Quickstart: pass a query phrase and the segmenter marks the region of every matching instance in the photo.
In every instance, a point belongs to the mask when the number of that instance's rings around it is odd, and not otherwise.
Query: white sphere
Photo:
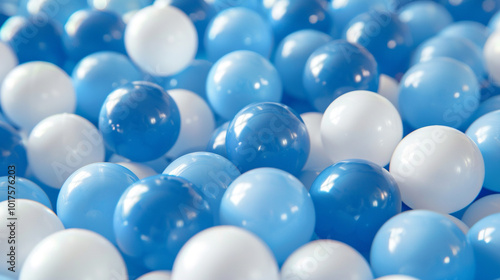
[[[1,60],[0,67],[0,92],[1,90],[1,86],[4,79],[11,70],[18,65],[18,60],[16,55],[9,45],[1,41],[0,42],[0,62]]]
[[[451,213],[461,210],[472,202],[481,190],[485,172],[483,159],[480,151],[474,142],[463,133],[455,129],[444,126],[427,126],[419,129],[406,136],[396,148],[391,160],[390,171],[397,182],[401,193],[403,202],[413,209],[425,209],[445,213]]]
[[[462,232],[466,235],[469,230],[469,226],[468,226],[461,220],[451,215],[447,214],[444,215],[448,218],[458,226]]]
[[[323,115],[322,113],[314,112],[310,112],[301,114],[301,118],[302,118],[306,126],[309,135],[310,143],[310,150],[308,158],[302,170],[321,171],[333,163],[328,156],[325,151],[321,138],[321,122]]]
[[[128,276],[124,260],[116,248],[105,238],[98,234],[88,230],[78,229],[70,229],[57,232],[43,239],[30,253],[20,274],[20,280],[66,280],[70,279],[75,280],[100,279],[127,280]]]
[[[253,280],[279,280],[278,266],[273,254],[265,243],[255,235],[243,229],[232,226],[218,226],[210,228],[199,233],[190,239],[181,249],[175,260],[172,272],[172,280],[234,280],[238,279]]]
[[[45,118],[55,114],[64,113],[74,113],[76,105],[76,97],[73,85],[70,77],[61,69],[55,65],[47,62],[36,61],[22,64],[16,67],[6,76],[2,85],[0,102],[5,115],[15,124],[21,128],[29,131],[39,122]]]
[[[481,198],[470,205],[462,217],[462,221],[467,225],[471,227],[477,222],[485,217],[496,213],[500,213],[500,194],[493,194]]]
[[[348,159],[362,159],[370,161],[382,166],[387,165],[395,148],[403,136],[403,129],[401,117],[395,107],[384,97],[376,93],[368,91],[359,90],[347,93],[334,100],[325,111],[321,124],[321,134],[323,145],[330,158],[333,162],[337,162]]]
[[[104,161],[105,153],[104,143],[102,136],[95,126],[87,120],[79,116],[72,114],[57,114],[43,120],[34,127],[30,134],[28,141],[28,159],[32,170],[35,176],[43,183],[54,188],[60,189],[65,181],[73,172],[82,167],[91,163],[100,162]]]
[[[281,280],[292,280],[301,279],[316,280],[335,279],[372,280],[373,276],[369,265],[363,256],[347,244],[333,240],[315,240],[301,247],[291,254],[282,266],[281,275]]]
[[[492,81],[498,85],[500,85],[500,31],[496,31],[490,35],[484,46],[483,52],[484,60],[486,65],[486,69]]]
[[[120,162],[116,164],[118,164],[128,169],[132,172],[141,180],[145,178],[153,176],[158,174],[157,172],[150,167],[146,165],[140,163],[132,162]]]
[[[386,98],[393,104],[395,108],[399,111],[399,85],[397,81],[393,78],[384,74],[381,74],[379,80],[379,84],[378,93]]]
[[[143,275],[136,280],[169,280],[171,279],[171,275],[170,272],[166,271],[154,271]]]
[[[197,51],[198,41],[197,33],[194,25],[186,14],[180,10],[172,6],[162,5],[153,5],[144,8],[139,11],[132,17],[127,25],[125,36],[125,44],[127,52],[133,61],[143,70],[151,75],[160,76],[167,76],[179,72],[188,66],[195,56]]]
[[[0,218],[5,224],[0,227],[0,249],[2,256],[5,260],[0,263],[0,276],[19,276],[19,273],[29,254],[36,245],[46,237],[58,231],[64,230],[64,226],[54,212],[45,206],[35,201],[23,199],[15,199],[14,216],[9,216],[8,205],[8,201],[4,201],[0,202]],[[5,255],[11,252],[11,246],[15,246],[15,272],[7,270],[12,264],[7,263],[10,257]],[[17,218],[17,220],[8,220],[8,218]],[[15,224],[10,228],[11,223]],[[9,239],[10,235],[14,238]]]
[[[183,89],[174,89],[172,90],[168,90],[168,94],[173,98],[178,107],[181,119],[181,126],[179,135],[176,142],[172,148],[167,152],[166,156],[173,159],[191,152],[205,151],[207,145],[211,138],[212,134],[215,129],[215,121],[214,116],[207,102],[198,95],[190,91]]]
[[[377,278],[374,280],[420,280],[418,279],[410,276],[402,275],[388,275],[390,276],[379,277],[381,278]]]

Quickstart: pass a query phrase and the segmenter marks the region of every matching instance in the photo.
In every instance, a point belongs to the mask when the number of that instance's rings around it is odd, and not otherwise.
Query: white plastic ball
[[[329,106],[325,112],[321,124],[321,136],[324,147],[330,158],[333,162],[337,162],[348,159],[362,159],[370,161],[382,166],[387,165],[395,148],[403,136],[403,129],[401,117],[395,107],[384,97],[376,93],[362,90],[348,92],[334,100]]]
[[[125,44],[127,52],[131,58],[141,69],[150,74],[156,76],[167,76],[179,72],[188,66],[195,56],[197,51],[198,43],[197,33],[194,25],[187,15],[180,10],[172,6],[162,5],[153,5],[144,8],[137,12],[128,22],[125,34]]]
[[[28,140],[28,159],[32,170],[35,176],[43,183],[54,188],[60,189],[65,181],[73,172],[82,167],[91,163],[100,162],[104,161],[105,153],[104,143],[102,136],[95,126],[87,120],[79,116],[72,114],[58,114],[47,118],[38,123],[32,130]]]
[[[443,213],[451,213],[461,210],[472,202],[481,190],[485,175],[484,162],[480,151],[473,141],[463,133],[455,129],[444,126],[429,126],[417,130],[405,137],[396,148],[391,160],[390,171],[397,182],[401,192],[403,202],[413,209],[425,209]]]
[[[0,88],[4,79],[11,70],[18,65],[18,60],[16,55],[10,46],[5,43],[1,41],[0,42],[0,62],[1,60],[0,67]]]
[[[0,276],[12,277],[13,276],[17,277],[29,254],[38,243],[46,237],[58,231],[64,230],[64,226],[54,212],[45,206],[35,201],[23,199],[15,199],[15,207],[12,203],[15,215],[11,216],[8,210],[9,202],[5,201],[0,202],[0,219],[5,224],[0,227],[0,250],[4,259],[0,265]],[[12,254],[11,245],[14,249],[15,260],[12,264],[7,262],[12,258],[6,254]],[[14,265],[14,272],[7,269]],[[8,220],[8,218],[17,218],[17,220]]]
[[[55,65],[47,62],[36,61],[22,64],[16,67],[5,77],[0,93],[1,100],[0,102],[5,115],[15,124],[21,128],[29,131],[39,122],[45,118],[55,114],[64,113],[74,113],[76,105],[76,96],[71,79],[64,71]]]
[[[175,89],[171,90],[168,90],[168,94],[173,98],[179,110],[181,118],[181,126],[179,135],[175,144],[167,153],[166,156],[174,159],[191,152],[201,151],[205,151],[207,145],[211,138],[212,134],[215,129],[215,121],[214,116],[207,102],[198,95],[190,91],[183,89]]]
[[[493,194],[481,198],[470,205],[467,209],[462,217],[462,221],[467,225],[471,227],[477,222],[485,217],[496,213],[500,213],[500,194]]]
[[[393,104],[395,108],[399,111],[399,85],[397,81],[393,78],[384,74],[381,74],[379,80],[379,86],[378,93],[386,98]]]
[[[301,113],[301,117],[305,124],[308,131],[310,142],[310,150],[308,158],[302,170],[321,171],[333,163],[328,156],[325,151],[321,138],[321,122],[323,115],[322,113],[315,112]]]
[[[410,276],[402,275],[388,275],[390,276],[379,277],[381,278],[377,278],[374,280],[420,280],[418,279]]]
[[[290,280],[303,279],[314,280],[337,279],[345,279],[368,280],[373,279],[373,275],[367,262],[363,256],[347,244],[333,240],[315,240],[301,247],[291,254],[282,266],[281,275],[281,280]]]
[[[22,269],[19,280],[74,280],[103,279],[124,280],[128,279],[127,271],[124,260],[117,249],[105,238],[98,234],[91,231],[80,229],[70,229],[57,232],[43,239],[30,253]]]
[[[150,167],[146,165],[140,163],[132,162],[120,162],[116,164],[118,164],[128,169],[132,172],[141,180],[145,178],[150,177],[156,175],[158,175],[158,173]]]
[[[169,280],[171,279],[171,275],[170,272],[166,271],[154,271],[143,275],[136,280]]]
[[[279,280],[279,275],[277,263],[272,253],[266,244],[255,235],[243,229],[232,226],[219,226],[210,228],[199,233],[190,239],[182,248],[175,260],[172,272],[172,280],[232,280],[236,279],[255,280]]]
[[[469,226],[468,226],[461,220],[451,215],[447,214],[444,215],[457,225],[464,234],[468,234],[467,233],[469,230]]]
[[[498,85],[500,85],[500,31],[496,31],[490,35],[484,46],[483,53],[486,69],[492,81]]]

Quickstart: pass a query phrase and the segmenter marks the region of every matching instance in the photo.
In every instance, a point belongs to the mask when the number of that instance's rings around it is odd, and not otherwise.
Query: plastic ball
[[[309,153],[308,158],[302,170],[321,171],[332,164],[333,164],[325,150],[321,137],[321,123],[323,116],[323,114],[316,112],[310,112],[308,113],[301,114],[301,117],[306,126],[308,132],[310,144],[310,149]]]
[[[471,203],[480,191],[484,180],[485,168],[484,162],[479,149],[471,139],[461,132],[453,128],[442,126],[429,126],[414,131],[404,138],[396,148],[392,157],[390,167],[390,172],[395,178],[401,192],[403,202],[413,209],[426,209],[444,213],[452,213],[462,209]]]
[[[464,223],[470,227],[473,227],[477,222],[486,217],[493,214],[500,213],[500,194],[492,194],[481,198],[477,200],[469,206],[463,215],[462,220]]]
[[[448,218],[458,226],[461,231],[465,234],[469,231],[469,226],[468,226],[461,220],[456,217],[449,214],[445,214],[446,217]]]
[[[160,157],[170,150],[175,143],[179,134],[181,123],[181,118],[178,107],[173,99],[160,87],[154,84],[146,82],[132,82],[113,91],[105,100],[100,113],[99,124],[99,129],[102,133],[107,146],[114,152],[131,160],[141,162],[153,160]]]
[[[228,53],[239,50],[246,50],[255,52],[266,58],[270,57],[273,44],[273,34],[270,26],[261,15],[249,9],[240,7],[235,7],[220,12],[210,23],[205,34],[205,47],[208,59],[211,61],[216,61]]]
[[[379,83],[379,87],[377,92],[382,96],[388,99],[399,112],[399,85],[398,81],[393,78],[383,74],[381,74],[380,77]]]
[[[125,44],[127,52],[134,62],[143,70],[151,75],[160,76],[166,76],[178,73],[189,65],[197,52],[198,38],[195,27],[187,15],[180,10],[171,6],[153,5],[142,9],[133,16],[127,25],[125,36]]]
[[[76,280],[93,279],[109,279],[124,280],[128,279],[126,267],[122,257],[116,248],[105,238],[91,231],[80,229],[67,229],[69,230],[60,231],[49,236],[44,239],[32,250],[23,267],[20,276],[19,280],[55,280],[72,279]]]
[[[246,229],[256,234],[271,248],[278,262],[282,264],[292,252],[309,241],[313,234],[315,222],[315,211],[311,197],[302,183],[296,178],[284,171],[272,168],[260,168],[245,173],[232,182],[222,199],[220,209],[220,224],[238,226]]]
[[[165,175],[157,175],[139,181],[129,187],[123,194],[115,210],[113,226],[118,246],[125,255],[139,259],[148,269],[157,270],[170,270],[177,254],[186,241],[197,233],[213,225],[213,216],[207,203],[195,190],[193,184],[181,178]]]
[[[363,160],[349,160],[337,163],[322,171],[311,186],[310,192],[315,208],[317,222],[315,232],[319,238],[332,239],[344,242],[362,253],[369,253],[372,241],[376,233],[387,220],[401,212],[401,196],[396,182],[389,172],[376,164]]]
[[[388,275],[390,276],[385,276],[378,278],[374,279],[377,280],[420,280],[418,279],[410,276],[404,275]]]
[[[2,84],[4,79],[11,70],[15,68],[18,64],[18,60],[16,55],[12,49],[9,45],[5,43],[0,41],[0,57],[2,61],[0,65],[0,88]]]
[[[228,226],[218,226],[206,230],[196,235],[188,241],[179,253],[175,261],[172,273],[172,280],[197,280],[201,279],[208,280],[233,279],[255,279],[280,280],[278,266],[268,246],[260,239],[253,234],[247,231],[236,227]]]
[[[464,21],[469,20],[476,21],[483,24],[487,24],[490,19],[500,8],[500,0],[463,0],[459,1],[451,0],[439,0],[438,2],[443,4],[448,9],[455,21]]]
[[[490,34],[490,30],[484,25],[480,23],[471,21],[464,21],[458,22],[453,24],[442,30],[439,34],[439,36],[450,37],[454,37],[466,39],[472,42],[482,50]]]
[[[48,186],[59,189],[70,175],[79,168],[92,163],[104,161],[105,151],[103,138],[95,126],[85,119],[79,116],[71,114],[57,114],[42,120],[31,132],[28,141],[28,159],[32,170],[37,179]]]
[[[17,278],[23,265],[29,265],[28,255],[34,250],[35,246],[46,237],[58,231],[65,230],[58,217],[47,207],[35,201],[23,199],[15,199],[15,202],[7,201],[0,202],[0,206],[3,211],[0,212],[0,218],[4,221],[5,225],[0,228],[0,247],[5,259],[0,266],[0,276],[12,277],[13,276]],[[14,267],[14,271],[8,270],[9,267]],[[18,218],[15,220],[8,220],[8,218]],[[15,187],[19,190],[20,184]],[[14,210],[7,210],[12,207]]]
[[[50,209],[52,209],[52,205],[47,195],[40,186],[29,180],[21,177],[17,173],[16,169],[16,176],[14,177],[5,176],[0,178],[0,192],[1,196],[0,200],[4,201],[9,199],[9,195],[18,199],[23,199],[35,201],[45,206]]]
[[[332,240],[317,240],[304,245],[291,254],[283,265],[281,271],[281,280],[305,279],[312,280],[337,279],[347,279],[372,280],[373,276],[369,265],[360,253],[348,245],[338,241]]]
[[[265,15],[266,13],[276,1],[277,0],[235,0],[205,0],[212,5],[214,9],[218,12],[234,7],[242,7],[250,9]]]
[[[484,59],[487,71],[491,80],[497,85],[500,85],[500,44],[500,31],[492,33],[486,42],[484,47],[483,54]]]
[[[128,169],[134,173],[138,178],[142,180],[142,179],[153,176],[158,175],[158,174],[155,170],[148,166],[144,164],[133,162],[120,162],[116,163]]]
[[[152,4],[155,0],[89,0],[89,5],[95,9],[102,10],[111,11],[121,15],[124,15],[132,11],[139,10]]]
[[[226,140],[227,130],[229,126],[229,122],[225,122],[224,124],[220,126],[213,132],[208,144],[207,145],[207,152],[209,152],[217,154],[227,158],[226,145]]]
[[[154,271],[149,273],[148,273],[141,276],[142,277],[137,278],[137,280],[171,280],[171,273],[168,271]]]
[[[12,170],[12,165],[15,170],[15,175],[20,176],[24,176],[28,167],[27,152],[21,136],[16,130],[9,125],[3,122],[0,122],[0,172],[1,176],[8,175],[9,170]]]
[[[477,222],[470,230],[467,235],[469,241],[473,247],[476,266],[476,272],[475,279],[498,279],[500,276],[500,272],[498,268],[500,264],[500,212],[486,217]]]
[[[238,168],[242,172],[261,167],[272,167],[281,169],[293,174],[298,174],[302,169],[307,160],[310,149],[309,137],[306,126],[300,117],[287,106],[277,103],[263,102],[265,103],[256,103],[248,106],[239,112],[230,123],[226,136],[226,149],[228,157]]]
[[[500,110],[500,95],[496,95],[498,96],[493,96],[481,102],[479,106],[463,125],[460,128],[464,131],[475,121],[481,117],[491,112],[498,110]]]
[[[333,40],[333,38],[327,34],[316,30],[300,30],[289,35],[283,39],[275,51],[274,60],[274,64],[280,75],[283,85],[285,93],[295,98],[303,100],[307,100],[306,90],[305,90],[302,79],[305,66],[309,57],[316,49]]]
[[[166,155],[174,159],[191,152],[200,151],[204,151],[211,137],[212,132],[215,130],[215,121],[214,116],[207,102],[198,95],[190,91],[182,89],[174,89],[168,91],[168,93],[177,105],[180,115],[180,130],[179,135],[175,143]]]
[[[279,102],[282,97],[282,85],[279,74],[272,64],[259,54],[249,51],[236,51],[224,56],[215,63],[209,73],[207,80],[207,95],[209,103],[216,113],[226,120],[230,120],[242,109],[246,106],[252,103],[263,102]]]
[[[456,128],[460,128],[474,112],[479,105],[480,96],[478,80],[474,74],[468,66],[458,61],[448,58],[436,58],[429,61],[417,64],[408,70],[403,77],[400,83],[399,100],[399,108],[403,120],[407,122],[414,128],[419,128],[431,125],[444,125]]]
[[[191,64],[186,68],[180,72],[174,75],[164,78],[164,82],[160,84],[167,90],[174,89],[185,89],[193,92],[197,94],[205,100],[207,100],[206,87],[206,83],[209,71],[213,65],[211,62],[204,60],[193,60]]]
[[[500,12],[496,12],[490,20],[487,25],[488,28],[493,32],[500,28]]]
[[[475,268],[473,251],[464,234],[453,222],[446,217],[434,212],[423,210],[413,210],[404,212],[394,217],[384,224],[375,237],[371,251],[371,266],[376,277],[394,274],[403,274],[422,279],[474,279]]]
[[[133,64],[128,57],[122,54],[114,52],[99,52],[90,55],[81,60],[75,67],[72,74],[72,79],[76,94],[77,102],[76,112],[93,123],[98,123],[99,113],[102,105],[109,94],[117,88],[123,86],[128,83],[134,81],[142,80],[143,75]]]
[[[303,77],[303,82],[309,102],[320,112],[324,112],[331,102],[343,94],[355,90],[366,90],[375,91],[378,89],[379,75],[377,63],[372,55],[364,48],[359,45],[349,43],[343,40],[337,40],[329,43],[320,47],[310,55],[305,67]]]
[[[351,20],[345,30],[344,35],[347,40],[351,43],[356,43],[366,48],[375,58],[378,63],[379,68],[379,72],[393,77],[398,74],[405,71],[409,62],[408,58],[412,49],[413,43],[409,27],[404,23],[400,21],[397,15],[387,11],[378,10],[375,10],[362,14]]]
[[[49,18],[53,20],[58,26],[61,30],[68,19],[73,13],[79,10],[88,8],[87,0],[46,0],[28,0],[26,4],[27,9],[28,13],[32,15],[36,15],[40,17],[44,16]]]

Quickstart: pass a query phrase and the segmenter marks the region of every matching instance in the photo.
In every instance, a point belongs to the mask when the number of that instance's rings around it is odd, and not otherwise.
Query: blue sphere
[[[73,13],[79,10],[88,8],[88,4],[87,0],[46,0],[28,0],[26,4],[28,13],[32,15],[44,16],[52,19],[57,25],[61,30],[68,19]]]
[[[489,22],[488,23],[488,27],[490,30],[491,31],[495,31],[499,29],[500,27],[500,12],[496,12]]]
[[[226,149],[228,157],[238,168],[242,172],[261,167],[274,167],[298,175],[305,163],[308,157],[310,146],[309,136],[305,125],[302,119],[293,111],[288,107],[282,104],[265,102],[253,104],[243,109],[234,117],[229,126],[226,137]]]
[[[266,5],[266,1],[260,0],[204,0],[210,2],[212,6],[216,11],[216,12],[220,12],[226,9],[237,7],[242,7],[247,8],[265,15],[266,9],[268,5]],[[272,5],[275,0],[267,1]]]
[[[120,198],[123,192],[132,184],[139,180],[131,171],[120,165],[112,163],[94,163],[83,167],[74,172],[64,183],[59,193],[57,203],[57,214],[65,228],[81,228],[91,230],[98,233],[106,238],[111,242],[116,244],[113,228],[113,218],[115,209]]]
[[[475,21],[486,25],[491,18],[500,8],[500,0],[462,0],[458,1],[454,0],[436,0],[445,6],[449,10],[455,21]]]
[[[63,40],[66,51],[70,59],[74,61],[78,61],[90,54],[101,51],[112,51],[126,54],[124,40],[125,24],[119,15],[112,12],[95,10],[80,10],[72,15],[67,22],[64,29]]]
[[[99,121],[99,129],[103,135],[104,140],[108,148],[114,152],[131,160],[140,162],[153,160],[158,158],[165,154],[175,143],[178,137],[180,130],[180,115],[179,110],[173,99],[160,87],[154,84],[147,82],[133,82],[113,91],[106,99],[101,109]]]
[[[152,4],[153,4],[154,0],[89,0],[89,5],[94,9],[110,11],[114,12],[120,15],[125,15],[130,12],[139,10]]]
[[[9,199],[9,195],[17,199],[27,199],[35,201],[40,203],[44,205],[50,209],[52,209],[52,205],[49,198],[42,188],[33,182],[27,179],[21,177],[16,173],[15,178],[7,176],[0,177],[0,201],[4,201]]]
[[[116,239],[119,248],[126,255],[141,260],[146,267],[151,270],[171,270],[175,257],[186,241],[197,233],[213,225],[213,216],[207,203],[195,190],[193,184],[179,177],[164,175],[158,175],[143,179],[131,185],[123,194],[115,209],[113,225]]]
[[[309,194],[303,184],[295,177],[284,171],[272,168],[260,168],[245,173],[236,179],[226,191],[220,206],[220,218],[221,224],[238,226],[257,234],[270,248],[281,265],[289,255],[298,248],[310,241],[313,234],[315,222],[315,212],[313,203]]]
[[[497,140],[500,139],[500,109],[486,114],[476,120],[472,124],[467,130],[466,134],[474,141],[479,148],[483,157],[485,164],[485,177],[483,187],[500,193],[500,142]]]
[[[400,21],[397,15],[387,11],[375,10],[362,14],[353,19],[346,28],[344,34],[348,42],[359,44],[366,48],[375,58],[379,65],[379,72],[393,77],[405,71],[408,66],[408,58],[412,50],[413,42],[409,27],[404,23]]]
[[[273,36],[271,27],[260,14],[249,9],[241,7],[235,7],[220,12],[211,22],[206,31],[204,39],[206,52],[207,56],[210,61],[216,61],[225,55],[233,51],[242,50],[246,50],[255,52],[266,58],[270,57],[273,45]]]
[[[197,94],[205,100],[207,100],[206,85],[208,75],[210,70],[213,65],[212,63],[206,60],[194,60],[189,66],[180,72],[176,74],[162,79],[161,85],[167,90],[172,89],[184,89],[188,90]]]
[[[11,165],[15,167],[15,175],[21,177],[25,175],[28,164],[26,148],[25,147],[22,139],[18,132],[12,127],[8,124],[0,121],[0,176],[8,175],[8,171],[12,169]]]
[[[410,210],[395,216],[385,223],[377,233],[373,242],[370,259],[373,272],[376,277],[395,274],[402,274],[415,277],[419,279],[439,280],[443,279],[470,280],[474,279],[475,268],[473,250],[465,235],[455,223],[447,217],[437,213],[425,210]]]
[[[333,40],[331,36],[322,32],[314,30],[303,30],[292,33],[283,39],[277,48],[274,57],[274,64],[280,75],[284,89],[284,93],[298,99],[307,100],[306,91],[303,84],[303,75],[307,60],[314,51],[325,44]]]
[[[479,106],[463,125],[462,124],[461,130],[465,131],[472,123],[481,117],[488,113],[498,110],[500,110],[500,95],[496,95],[489,98],[481,102]]]
[[[458,22],[451,25],[442,30],[439,34],[439,36],[450,37],[454,37],[466,39],[473,43],[482,50],[490,34],[490,30],[484,25],[480,23],[471,21],[461,21],[463,22]]]
[[[369,253],[373,239],[382,225],[393,216],[401,212],[402,201],[399,189],[396,182],[389,172],[376,164],[363,160],[349,160],[339,162],[323,170],[315,180],[310,188],[310,192],[315,208],[317,222],[315,232],[319,238],[339,240],[353,247],[363,254]]]
[[[280,102],[282,95],[282,84],[278,72],[270,62],[260,55],[254,52],[248,51],[236,51],[226,55],[217,61],[210,70],[207,80],[207,95],[209,103],[216,113],[226,120],[232,119],[237,112],[252,103],[259,102]]]
[[[0,30],[0,39],[10,45],[16,54],[20,64],[32,61],[44,61],[49,62],[61,67],[63,66],[66,60],[66,56],[61,37],[61,33],[56,27],[52,20],[46,17],[42,17],[36,15],[28,18],[17,16],[10,17],[2,26]]]
[[[81,60],[74,69],[72,75],[72,79],[76,94],[77,100],[77,105],[76,112],[93,123],[97,123],[100,110],[107,96],[117,88],[134,81],[142,80],[143,75],[130,60],[129,58],[122,54],[114,52],[99,52],[90,55]]]
[[[311,54],[306,64],[303,75],[303,82],[309,102],[320,112],[324,112],[333,100],[345,93],[356,90],[367,90],[375,92],[378,90],[379,79],[379,75],[377,63],[373,56],[362,46],[342,40],[337,40],[324,45]]]
[[[412,127],[416,129],[426,126],[433,125],[444,125],[456,128],[461,127],[466,120],[472,115],[479,105],[480,96],[477,78],[469,67],[463,63],[449,58],[437,58],[432,60],[418,64],[409,69],[403,77],[400,84],[399,101],[399,108],[403,119]]]
[[[209,152],[217,154],[226,158],[227,158],[226,145],[226,140],[227,130],[229,126],[229,122],[226,122],[220,126],[212,133],[212,137],[207,145],[207,152]]]
[[[474,250],[474,254],[476,267],[476,272],[475,279],[496,279],[500,278],[500,270],[498,269],[500,266],[500,213],[496,213],[488,216],[482,219],[472,226],[468,232],[467,237]]]

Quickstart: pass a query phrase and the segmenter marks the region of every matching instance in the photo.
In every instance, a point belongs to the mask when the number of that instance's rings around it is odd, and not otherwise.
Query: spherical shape
[[[467,237],[474,251],[476,270],[475,279],[498,279],[500,276],[500,272],[498,268],[500,265],[500,212],[486,217],[477,222],[470,230],[467,235]]]
[[[56,24],[62,29],[64,25],[67,21],[70,16],[75,12],[79,10],[88,8],[87,0],[73,0],[69,1],[53,0],[26,0],[26,7],[29,14],[34,15],[41,17],[47,17],[53,19]]]
[[[308,158],[302,170],[321,171],[327,167],[334,163],[328,156],[325,150],[323,143],[321,139],[321,131],[320,131],[323,114],[316,112],[308,112],[300,115],[302,119],[306,126],[308,132],[310,144],[310,149],[309,153]]]
[[[0,88],[4,79],[7,75],[14,67],[18,65],[18,60],[16,55],[10,46],[3,42],[0,42],[0,57],[2,61],[2,62],[0,66]]]
[[[124,15],[132,11],[139,10],[147,6],[152,4],[155,0],[89,0],[89,5],[95,9],[102,10],[111,11],[121,15]]]
[[[227,158],[226,144],[226,140],[227,130],[229,126],[229,122],[226,122],[220,126],[215,130],[213,132],[211,138],[208,142],[206,151],[209,152],[217,154]]]
[[[13,196],[17,199],[25,199],[35,201],[42,204],[48,208],[52,210],[52,206],[48,196],[47,195],[40,186],[27,179],[17,176],[13,177],[5,176],[0,178],[0,194],[1,196],[0,201],[4,201],[9,199],[9,192],[12,199]]]
[[[480,23],[472,21],[463,21],[452,24],[444,29],[439,33],[439,36],[448,37],[454,37],[466,39],[473,43],[482,50],[490,34],[490,30],[484,25]]]
[[[481,190],[484,178],[484,162],[480,151],[471,139],[461,132],[450,127],[438,126],[430,126],[416,130],[404,138],[396,148],[392,157],[390,167],[390,172],[395,178],[401,192],[403,202],[413,209],[419,208],[432,210],[444,213],[452,213],[462,209],[471,203]]]
[[[477,222],[486,217],[493,214],[500,213],[500,194],[493,194],[481,198],[476,201],[469,206],[465,212],[462,217],[463,222],[470,227],[473,227]]]
[[[485,44],[483,52],[484,62],[485,60],[486,69],[489,74],[489,76],[495,84],[500,85],[500,31],[491,34]]]
[[[380,77],[379,83],[379,87],[377,92],[382,96],[386,98],[393,104],[395,108],[399,111],[399,84],[397,80],[384,74],[381,74]]]
[[[377,280],[420,280],[418,279],[410,276],[404,275],[388,275],[390,276],[385,276],[378,278],[374,279]]]
[[[8,175],[9,171],[14,172],[18,176],[24,176],[26,172],[28,166],[27,153],[25,145],[21,136],[15,129],[6,123],[0,121],[0,155],[2,155],[0,159],[0,174],[4,175]]]
[[[138,178],[142,180],[143,179],[151,176],[158,175],[158,174],[155,170],[148,166],[144,164],[133,162],[120,162],[116,163],[128,169],[134,173]]]
[[[137,280],[171,280],[171,273],[167,271],[154,271],[149,273],[148,273],[141,276],[142,277],[137,278]]]
[[[487,24],[490,19],[500,8],[500,0],[463,0],[459,1],[449,0],[438,0],[438,2],[443,4],[448,10],[451,14],[455,21],[463,21],[467,20],[476,21],[483,24]]]

